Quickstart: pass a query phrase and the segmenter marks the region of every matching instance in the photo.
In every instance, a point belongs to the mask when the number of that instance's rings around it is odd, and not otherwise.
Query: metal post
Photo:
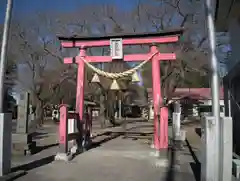
[[[3,34],[2,41],[1,53],[0,68],[0,113],[4,112],[3,111],[3,107],[4,93],[4,89],[5,71],[6,59],[8,44],[9,31],[11,20],[11,16],[12,12],[13,2],[12,0],[8,0],[7,3],[6,13],[5,18]]]
[[[214,146],[215,148],[215,159],[211,161],[213,161],[214,165],[212,166],[217,167],[216,172],[215,180],[213,181],[219,181],[219,158],[220,160],[219,153],[219,148],[220,150],[219,141],[219,132],[220,126],[219,128],[220,118],[220,112],[219,89],[219,85],[218,68],[218,64],[215,52],[216,43],[215,36],[215,30],[213,16],[214,18],[214,13],[213,4],[212,0],[206,0],[206,8],[207,18],[208,32],[210,44],[211,56],[211,69],[212,76],[211,80],[212,98],[212,110],[213,116],[215,120],[215,124],[214,129],[215,129],[214,133],[216,134],[215,137],[217,139]]]
[[[12,125],[11,114],[3,113],[3,109],[4,93],[5,89],[4,88],[5,72],[6,58],[8,42],[10,23],[12,11],[12,4],[13,6],[12,0],[8,0],[7,5],[4,26],[3,34],[1,51],[0,70],[0,175],[1,177],[6,175],[10,173],[11,169],[11,127]]]

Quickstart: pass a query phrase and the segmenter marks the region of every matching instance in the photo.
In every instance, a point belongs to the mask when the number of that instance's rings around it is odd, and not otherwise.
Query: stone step
[[[240,160],[238,159],[233,159],[232,164],[233,162],[233,174],[238,180],[240,177]]]

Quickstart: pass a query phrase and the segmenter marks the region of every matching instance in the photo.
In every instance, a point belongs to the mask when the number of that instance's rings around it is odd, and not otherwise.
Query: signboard
[[[123,49],[122,40],[121,38],[117,38],[115,39],[110,39],[110,47],[111,55],[112,59],[123,59]]]

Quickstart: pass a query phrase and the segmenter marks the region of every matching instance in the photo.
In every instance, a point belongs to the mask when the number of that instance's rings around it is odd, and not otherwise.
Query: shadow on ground
[[[202,129],[200,128],[195,128],[196,135],[197,134],[200,138],[202,135]]]
[[[125,132],[117,132],[107,131],[99,135],[96,135],[93,139],[98,137],[101,136],[107,136],[102,139],[98,141],[94,141],[92,142],[90,148],[89,146],[89,150],[92,149],[99,147],[103,144],[107,142],[117,138],[125,134]]]
[[[194,174],[195,179],[196,181],[200,181],[201,171],[201,164],[198,159],[195,153],[188,140],[186,138],[186,144],[188,148],[190,153],[194,160],[194,162],[191,162],[190,165]]]
[[[48,164],[54,161],[54,159],[55,155],[53,155],[37,160],[33,161],[29,163],[14,167],[11,170],[11,174],[13,174],[13,176],[9,179],[6,180],[11,181],[12,181],[16,180],[21,177],[27,175],[28,171],[35,169]]]
[[[49,134],[46,132],[36,132],[32,133],[32,136],[37,138],[38,137],[39,137]]]
[[[164,180],[165,181],[170,181],[187,180],[192,181],[193,179],[197,181],[200,181],[200,171],[201,173],[200,167],[201,169],[200,163],[197,158],[191,146],[187,140],[186,141],[186,145],[189,150],[190,154],[193,158],[194,160],[194,164],[193,162],[189,163],[193,172],[193,175],[186,170],[179,169],[182,165],[179,163],[182,161],[178,160],[179,154],[181,154],[182,148],[181,146],[180,148],[176,141],[172,141],[170,147],[169,145],[168,153],[168,157],[169,163],[166,174]]]
[[[89,149],[91,149],[101,146],[102,144],[119,137],[122,136],[123,136],[123,139],[130,139],[134,140],[145,139],[151,139],[152,137],[152,133],[133,132],[114,132],[108,131],[98,136],[108,136],[103,139],[99,141],[95,142],[93,140],[91,148]]]
[[[11,170],[11,172],[16,172],[22,170],[27,171],[43,166],[50,163],[54,161],[54,159],[55,155],[53,155],[37,160],[33,161],[29,163],[14,167]]]
[[[135,126],[126,130],[127,131],[107,131],[100,134],[98,134],[93,137],[92,138],[93,141],[89,149],[91,149],[96,148],[101,146],[102,144],[114,139],[119,138],[117,137],[123,136],[124,139],[130,139],[134,140],[143,139],[151,139],[153,134],[153,132],[147,132],[131,131],[131,130],[142,127],[149,127],[151,126],[141,125],[139,126]],[[102,137],[104,138],[98,141],[95,141],[93,140],[99,138],[97,137]]]
[[[58,143],[54,143],[56,144],[52,144],[41,146],[36,146],[33,151],[32,154],[33,155],[34,155],[42,151],[50,148],[55,147],[59,145]]]
[[[123,131],[117,132],[111,131],[107,131],[103,133],[97,135],[92,138],[93,140],[90,147],[87,150],[93,149],[101,146],[105,143],[112,140],[117,138],[121,136],[123,136],[126,138],[130,138],[134,135],[135,138],[144,136],[148,136],[152,134],[152,133],[135,132],[127,132]],[[29,163],[14,167],[11,170],[12,173],[20,171],[24,171],[24,175],[26,175],[28,171],[41,167],[50,163],[54,161],[55,154],[41,159],[40,159],[30,162]],[[58,146],[58,144],[50,144],[52,145],[41,146],[37,147],[35,152],[33,153],[35,154],[40,152],[46,149],[53,147]],[[35,133],[34,137],[41,136],[45,136],[45,133]],[[16,177],[10,180],[15,180],[21,176]],[[131,130],[129,129],[127,129],[127,131]],[[100,139],[97,138],[100,137]],[[95,138],[96,141],[94,141]]]
[[[174,168],[176,164],[176,151],[177,151],[173,145],[171,145],[168,150],[168,156],[169,164],[167,169],[166,178],[165,176],[165,181],[174,181],[176,177],[176,170]]]
[[[11,170],[11,174],[17,175],[12,177],[10,178],[12,179],[8,179],[8,181],[12,181],[17,179],[27,174],[28,172],[29,171],[34,169],[48,164],[54,161],[55,153],[54,155],[48,156],[44,158],[38,159],[25,164],[14,167]],[[32,156],[37,154],[44,150],[46,150],[50,148],[55,147],[59,145],[57,142],[56,144],[52,144],[41,146],[37,146],[33,149]]]

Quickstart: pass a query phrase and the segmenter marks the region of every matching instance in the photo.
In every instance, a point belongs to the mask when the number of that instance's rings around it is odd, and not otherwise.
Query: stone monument
[[[17,154],[24,155],[30,154],[34,152],[34,148],[36,147],[36,143],[32,140],[33,134],[34,133],[36,129],[36,125],[33,123],[35,122],[34,118],[34,114],[30,107],[30,102],[29,100],[30,94],[27,92],[25,93],[20,94],[20,98],[18,104],[18,110],[16,123],[16,127],[13,131],[12,138],[12,150],[13,154]]]

